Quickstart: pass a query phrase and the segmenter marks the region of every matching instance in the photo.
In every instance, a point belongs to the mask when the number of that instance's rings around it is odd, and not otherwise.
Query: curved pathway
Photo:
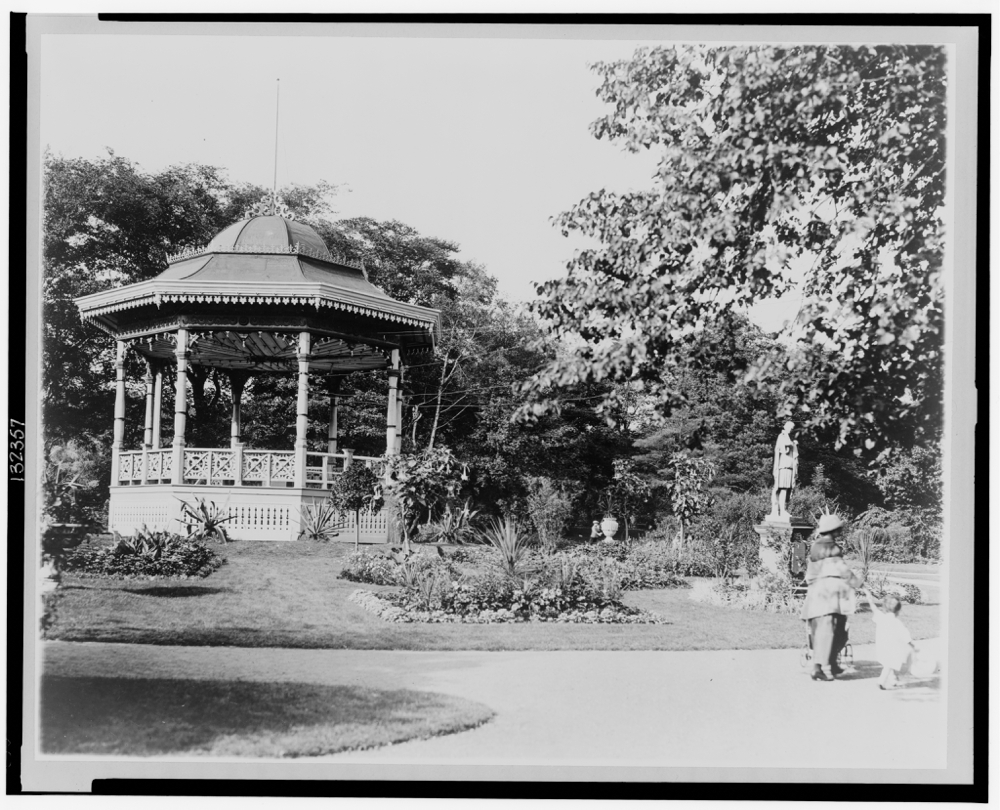
[[[327,762],[495,765],[612,765],[674,767],[863,768],[933,769],[945,767],[945,713],[938,677],[911,681],[897,692],[879,692],[871,645],[855,648],[856,672],[835,683],[813,683],[800,666],[798,650],[758,651],[640,652],[572,651],[550,652],[434,652],[173,647],[122,644],[46,642],[43,665],[49,674],[344,683],[382,688],[412,688],[458,695],[487,704],[498,716],[483,727],[463,733],[379,749],[317,758]],[[884,744],[890,731],[894,744]],[[936,647],[934,639],[920,644]]]

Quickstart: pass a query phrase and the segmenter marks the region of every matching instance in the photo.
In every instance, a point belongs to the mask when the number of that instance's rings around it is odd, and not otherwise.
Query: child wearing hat
[[[885,596],[880,609],[869,590],[865,587],[864,594],[871,607],[873,620],[876,626],[876,657],[883,667],[879,680],[879,689],[890,690],[898,686],[900,675],[908,669],[915,646],[909,631],[899,619],[902,603],[897,597],[890,595]]]
[[[819,536],[810,549],[805,578],[808,588],[800,617],[809,623],[812,642],[813,680],[831,681],[842,672],[836,661],[847,641],[847,616],[855,610],[854,590],[863,583],[842,558],[842,549],[839,540],[845,522],[838,516],[827,514],[820,517],[818,529]]]

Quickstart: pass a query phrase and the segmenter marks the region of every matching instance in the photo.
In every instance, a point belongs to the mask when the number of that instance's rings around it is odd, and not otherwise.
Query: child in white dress
[[[898,598],[888,595],[883,599],[880,609],[866,587],[864,592],[872,610],[872,617],[876,626],[876,655],[883,668],[879,681],[879,689],[890,690],[898,685],[899,676],[908,669],[915,646],[908,630],[898,617],[902,605]]]

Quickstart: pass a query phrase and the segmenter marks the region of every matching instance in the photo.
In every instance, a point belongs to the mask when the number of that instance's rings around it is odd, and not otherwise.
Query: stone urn
[[[613,516],[606,516],[602,521],[600,525],[602,533],[604,534],[604,540],[601,542],[614,542],[614,536],[619,528],[619,523]]]

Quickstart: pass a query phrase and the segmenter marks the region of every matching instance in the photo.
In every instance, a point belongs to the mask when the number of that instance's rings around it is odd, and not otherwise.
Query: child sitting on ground
[[[915,646],[908,630],[898,617],[902,604],[896,596],[888,595],[883,598],[881,608],[876,603],[869,590],[865,588],[864,593],[872,610],[872,617],[876,626],[876,655],[883,668],[879,681],[879,689],[889,691],[898,685],[900,675],[908,669]]]

